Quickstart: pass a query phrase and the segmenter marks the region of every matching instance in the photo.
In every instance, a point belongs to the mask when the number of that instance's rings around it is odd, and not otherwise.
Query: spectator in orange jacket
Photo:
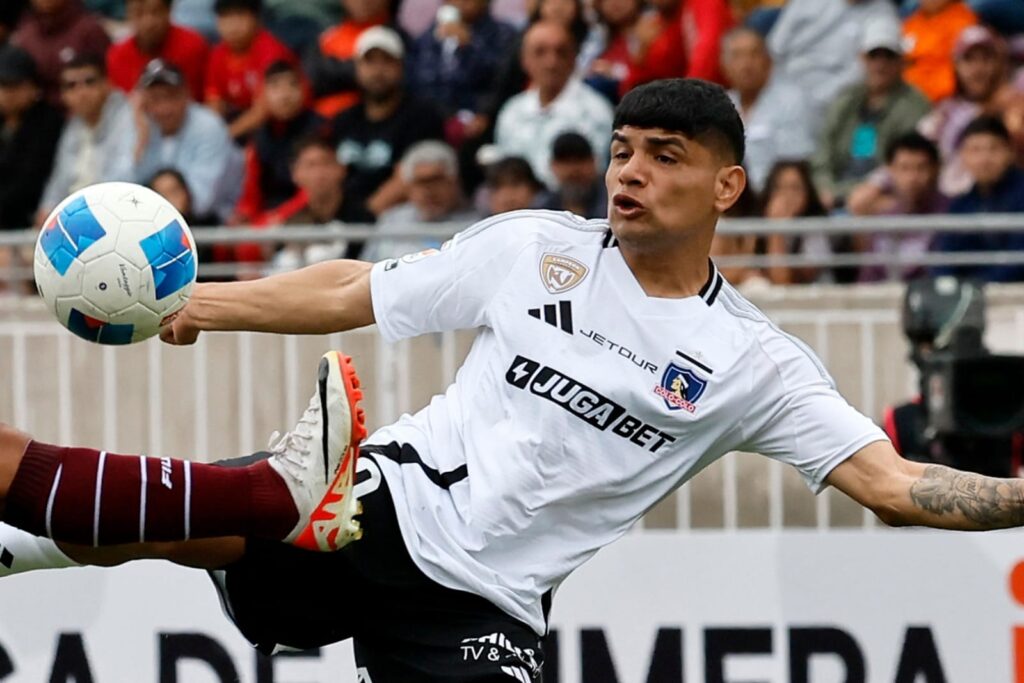
[[[903,33],[906,45],[904,79],[925,94],[933,103],[955,94],[956,80],[953,58],[954,46],[963,29],[978,23],[977,16],[963,0],[922,0],[918,9],[903,22]]]

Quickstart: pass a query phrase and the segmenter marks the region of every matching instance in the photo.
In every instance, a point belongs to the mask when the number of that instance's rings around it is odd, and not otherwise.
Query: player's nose
[[[622,186],[639,185],[645,184],[647,175],[647,170],[641,154],[632,154],[628,160],[618,168],[617,180]]]

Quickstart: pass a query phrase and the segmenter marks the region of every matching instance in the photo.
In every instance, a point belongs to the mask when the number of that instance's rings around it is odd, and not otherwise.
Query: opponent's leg
[[[9,428],[0,428],[0,514],[3,520],[28,532],[65,542],[94,546],[236,536],[248,536],[283,540],[308,549],[335,550],[358,536],[357,507],[351,491],[359,441],[366,435],[358,381],[349,359],[331,351],[321,359],[316,394],[294,430],[283,436],[271,450],[272,458],[238,470],[175,460],[115,455],[88,449],[61,448],[28,440],[27,436]]]

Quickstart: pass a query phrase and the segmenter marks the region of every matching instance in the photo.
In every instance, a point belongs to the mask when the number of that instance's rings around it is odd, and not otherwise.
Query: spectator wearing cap
[[[161,168],[175,168],[185,177],[193,199],[193,209],[196,214],[216,214],[223,220],[230,216],[240,193],[243,161],[241,153],[233,144],[224,122],[214,111],[191,100],[184,76],[178,68],[160,60],[155,60],[148,65],[139,82],[143,109],[147,118],[142,122],[143,130],[139,131],[137,157],[134,172],[136,182],[145,183]]]
[[[9,45],[0,49],[0,160],[0,230],[31,227],[45,185],[53,167],[55,152],[64,122],[63,114],[44,100],[33,58],[27,52],[16,46]]]
[[[576,132],[565,132],[556,137],[552,145],[551,162],[551,171],[555,181],[555,189],[549,193],[543,204],[543,208],[547,209],[570,212],[586,218],[603,218],[607,216],[608,197],[603,177],[598,168],[594,152],[586,138]]]
[[[368,243],[361,255],[362,259],[374,262],[441,246],[440,238],[409,238],[387,237],[390,233],[406,231],[412,225],[430,223],[455,223],[453,233],[478,220],[480,216],[470,207],[462,193],[458,170],[458,162],[455,151],[444,142],[429,140],[412,145],[402,157],[400,167],[404,182],[408,188],[408,201],[381,214],[377,223],[378,238]]]
[[[940,162],[939,152],[935,144],[914,130],[894,139],[886,149],[886,164],[870,174],[866,180],[851,191],[847,206],[852,215],[926,215],[947,213],[950,200],[939,191],[937,185]],[[857,236],[858,250],[879,254],[897,254],[908,261],[928,251],[932,238],[931,233],[919,231],[906,233],[883,232]],[[900,265],[863,266],[858,279],[862,282],[884,280],[906,280],[921,274],[924,269],[918,264]]]
[[[960,138],[958,152],[974,184],[967,192],[954,198],[948,211],[953,214],[1004,213],[1024,212],[1024,173],[1016,166],[1010,134],[998,116],[984,115],[973,120],[963,131]],[[936,237],[933,250],[941,252],[1010,251],[1024,251],[1024,231],[1012,232],[942,233]],[[947,266],[936,269],[937,274],[955,274],[962,277],[973,277],[992,282],[1024,281],[1024,265]]]
[[[537,208],[543,200],[544,187],[534,174],[528,161],[520,157],[506,157],[487,166],[485,184],[487,195],[486,199],[488,215],[494,215],[510,211]]]
[[[307,105],[306,89],[298,64],[282,60],[270,65],[262,76],[263,86],[259,99],[268,119],[254,132],[246,149],[246,165],[243,191],[232,222],[259,222],[261,215],[276,208],[292,197],[296,192],[290,160],[296,143],[312,135],[327,135],[327,122]]]
[[[882,162],[884,151],[892,139],[913,129],[931,107],[926,97],[902,79],[902,57],[899,28],[887,22],[872,22],[865,27],[861,52],[865,70],[863,81],[850,86],[840,94],[828,112],[817,149],[813,158],[816,185],[826,204],[835,207],[843,205],[850,190]]]
[[[499,66],[515,39],[515,31],[510,25],[495,20],[489,13],[490,0],[452,0],[439,9],[434,23],[429,30],[418,38],[413,45],[410,76],[412,87],[418,95],[443,106],[443,115],[458,122],[468,123],[483,112],[485,103]],[[465,131],[470,138],[479,135],[487,125],[481,122]]]
[[[863,46],[865,29],[870,24],[887,24],[897,34],[900,30],[899,18],[891,0],[787,0],[777,21],[768,36],[768,45],[774,61],[775,75],[800,90],[811,108],[814,135],[818,132],[829,107],[843,89],[863,79],[863,61],[858,58]]]
[[[262,26],[260,20],[261,0],[216,0],[217,27],[222,41],[212,49],[206,79],[206,104],[219,113],[229,122],[229,131],[236,140],[243,139],[264,122],[267,114],[258,98],[265,70],[275,62],[281,61],[298,63],[293,53]]]
[[[608,100],[574,76],[576,45],[570,33],[564,26],[551,22],[539,22],[529,28],[523,38],[521,57],[524,69],[530,78],[530,88],[508,100],[498,114],[495,133],[495,143],[504,156],[521,156],[529,161],[536,175],[550,187],[556,182],[550,167],[552,143],[559,134],[569,131],[579,132],[589,141],[592,149],[600,150],[602,167],[607,161],[607,146],[610,138],[613,112]]]
[[[30,8],[24,15],[12,38],[14,42],[27,51],[35,60],[44,95],[51,104],[59,105],[61,100],[59,81],[62,63],[78,55],[104,54],[110,45],[110,40],[98,17],[86,11],[81,0],[31,0]]]
[[[126,9],[127,20],[132,29],[133,35],[112,47],[107,53],[107,63],[109,78],[114,85],[123,91],[130,92],[135,88],[143,72],[152,60],[158,59],[177,68],[184,76],[193,99],[199,102],[203,101],[205,93],[204,86],[209,50],[206,40],[197,32],[171,23],[170,11],[172,0],[127,0]]]
[[[443,121],[433,104],[411,96],[404,84],[404,47],[398,32],[383,26],[368,28],[359,37],[356,44],[356,78],[361,94],[360,102],[340,114],[333,122],[338,158],[347,168],[345,192],[350,201],[346,202],[346,220],[353,222],[372,222],[384,211],[406,200],[406,187],[396,168],[397,162],[414,143],[430,139],[443,139]]]
[[[53,208],[71,193],[94,183],[119,180],[128,180],[132,178],[133,155],[131,136],[124,133],[133,128],[133,113],[124,95],[113,89],[107,78],[103,56],[79,56],[65,64],[60,77],[62,99],[69,116],[57,149],[55,166],[44,191],[36,218],[36,224],[40,226]]]
[[[305,70],[312,83],[318,113],[328,118],[335,116],[358,101],[359,89],[356,74],[357,40],[365,30],[376,26],[389,27],[394,25],[391,0],[341,0],[345,13],[345,19],[321,35],[316,49],[307,53],[304,63]]]
[[[978,23],[977,17],[968,4],[961,0],[922,0],[918,8],[903,22],[903,34],[906,47],[904,79],[924,93],[933,103],[955,94],[956,80],[953,59],[954,48],[958,38],[964,29]]]
[[[762,35],[750,27],[737,27],[726,34],[722,42],[722,67],[730,89],[728,93],[745,124],[746,146],[744,161],[750,185],[759,192],[772,166],[780,159],[808,159],[814,151],[811,116],[805,97],[793,85],[772,77],[772,60]]]
[[[1003,40],[987,27],[979,25],[964,29],[957,40],[953,55],[956,78],[956,91],[952,96],[940,101],[918,126],[919,131],[937,144],[943,159],[943,168],[940,174],[939,187],[949,197],[968,191],[972,184],[972,180],[957,152],[960,136],[970,122],[982,114],[998,114],[1006,109],[1005,104],[1008,92],[1008,62],[1006,46]]]

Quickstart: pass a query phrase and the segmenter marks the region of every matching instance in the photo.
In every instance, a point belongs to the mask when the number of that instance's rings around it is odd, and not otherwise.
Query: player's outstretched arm
[[[348,330],[375,323],[370,292],[370,271],[373,264],[352,260],[336,260],[310,266],[296,271],[248,281],[224,283],[207,283],[197,285],[187,306],[161,333],[162,340],[174,344],[192,344],[201,331],[253,331],[287,334],[323,334]]]
[[[944,466],[918,463],[902,459],[889,442],[881,441],[868,445],[830,472],[827,482],[875,512],[882,521],[893,526],[911,525],[960,530],[986,530],[1024,526],[1024,480],[994,478],[956,470]]]

